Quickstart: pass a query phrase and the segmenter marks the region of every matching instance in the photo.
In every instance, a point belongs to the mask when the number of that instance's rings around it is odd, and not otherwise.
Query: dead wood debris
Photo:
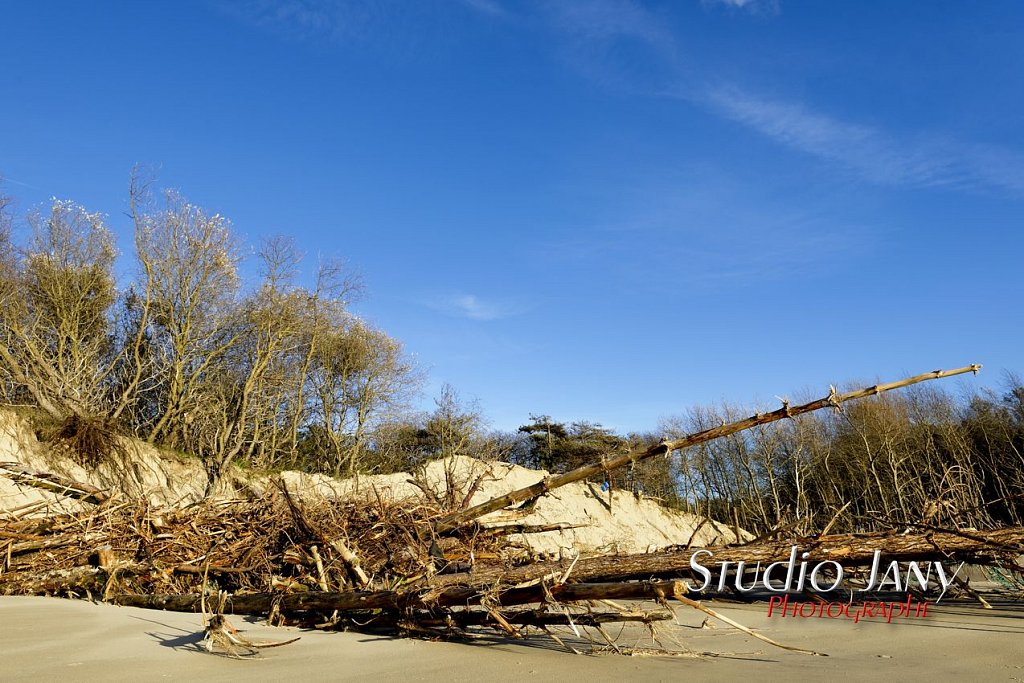
[[[597,633],[590,641],[619,653],[645,653],[645,648],[621,648],[603,626],[615,622],[639,622],[650,628],[673,617],[670,601],[689,606],[763,641],[798,653],[820,654],[776,643],[702,604],[684,581],[690,577],[691,546],[651,554],[574,558],[571,564],[532,561],[507,535],[565,528],[569,525],[485,527],[477,519],[490,511],[533,500],[557,487],[642,459],[770,422],[931,379],[978,371],[975,365],[951,371],[939,371],[840,395],[833,390],[825,399],[754,417],[554,477],[470,508],[470,495],[425,503],[299,501],[282,485],[268,496],[252,500],[202,503],[179,509],[158,509],[139,501],[117,502],[87,485],[0,464],[0,475],[97,504],[92,510],[39,517],[24,511],[0,519],[0,593],[97,598],[123,605],[206,613],[207,596],[217,596],[217,610],[206,620],[205,647],[236,657],[252,656],[262,648],[286,643],[259,643],[243,638],[224,614],[265,614],[270,622],[322,628],[388,632],[430,638],[472,638],[481,626],[518,639],[534,628],[572,652],[580,652],[549,629],[566,625],[580,638],[588,628]],[[878,549],[889,559],[966,561],[1020,574],[1017,558],[1024,550],[1024,528],[967,531],[918,525],[919,531],[788,538],[783,527],[744,546],[715,549],[716,560],[743,560],[749,563],[786,561],[792,544],[853,569],[867,567]],[[613,600],[655,600],[664,609],[636,611]]]
[[[277,623],[332,629],[354,629],[431,638],[472,638],[474,629],[487,628],[516,639],[533,632],[546,635],[569,651],[579,651],[550,630],[560,625],[604,648],[617,646],[603,625],[616,622],[638,622],[651,628],[673,617],[669,603],[688,605],[764,641],[798,652],[811,653],[770,641],[700,603],[686,584],[690,548],[648,554],[576,559],[572,563],[532,562],[502,534],[466,526],[439,537],[432,525],[444,512],[430,505],[302,502],[279,490],[260,500],[203,503],[180,509],[157,509],[143,502],[109,502],[82,513],[8,519],[0,524],[0,594],[34,594],[100,599],[117,604],[205,613],[207,601],[218,606],[206,622],[205,647],[233,657],[251,656],[269,644],[246,640],[229,624],[226,614],[263,614]],[[913,535],[900,533],[827,536],[807,539],[767,539],[739,547],[715,548],[715,559],[785,560],[792,542],[852,568],[867,566],[876,547],[901,560],[933,557],[1013,568],[1024,545],[1024,529],[959,532],[932,528]],[[621,605],[614,600],[647,600],[661,603],[661,609],[643,610]]]
[[[283,641],[273,641],[251,640],[243,636],[227,619],[223,613],[227,597],[226,593],[222,591],[218,596],[218,602],[216,612],[207,617],[204,604],[203,609],[204,628],[203,647],[207,652],[216,653],[218,649],[228,656],[235,658],[258,656],[261,649],[278,647],[299,641],[299,637]]]

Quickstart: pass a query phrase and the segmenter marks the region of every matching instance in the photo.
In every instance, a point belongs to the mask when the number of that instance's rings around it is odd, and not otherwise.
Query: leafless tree
[[[9,377],[55,419],[72,415],[93,416],[103,413],[105,386],[111,366],[112,346],[110,313],[116,294],[112,272],[116,253],[113,236],[105,226],[103,217],[69,201],[54,199],[46,213],[34,211],[27,218],[29,233],[26,246],[18,250],[12,242],[8,223],[0,236],[6,256],[0,266],[0,336],[0,358]]]

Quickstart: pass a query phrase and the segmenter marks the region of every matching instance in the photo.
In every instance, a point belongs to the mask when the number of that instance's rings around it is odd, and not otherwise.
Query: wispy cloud
[[[912,136],[827,114],[808,102],[763,96],[740,85],[715,81],[694,64],[666,17],[634,0],[537,0],[527,5],[545,28],[556,36],[560,49],[584,78],[635,94],[676,97],[727,119],[792,150],[806,154],[870,182],[893,186],[942,187],[965,190],[992,189],[1024,195],[1024,155],[1015,150],[958,140],[939,131],[917,133]],[[422,24],[432,14],[425,3],[403,3],[396,0],[221,0],[223,8],[240,20],[295,37],[367,44],[403,35],[403,50],[423,36]],[[778,0],[702,0],[706,4],[753,12],[778,8]],[[511,16],[500,0],[456,0],[460,4],[482,14],[505,18]]]
[[[926,136],[899,138],[873,127],[841,120],[812,110],[803,104],[757,97],[732,86],[709,88],[699,99],[716,112],[756,131],[780,144],[844,166],[870,181],[890,185],[973,187],[992,185],[1017,193],[1024,191],[1024,158],[1004,150]]]
[[[842,167],[868,181],[881,184],[926,187],[944,186],[961,189],[997,188],[1015,194],[1024,193],[1024,155],[1013,150],[961,141],[938,133],[921,132],[909,138],[876,127],[832,117],[803,102],[761,97],[739,86],[715,81],[699,72],[685,57],[678,39],[663,20],[642,5],[626,0],[596,0],[561,4],[553,16],[554,25],[575,41],[587,41],[588,58],[579,60],[582,74],[604,83],[622,83],[628,80],[616,60],[615,41],[640,41],[658,56],[659,63],[644,62],[641,69],[632,69],[636,82],[652,70],[660,71],[670,84],[652,94],[666,95],[685,100],[746,127],[782,145]],[[761,0],[707,0],[737,8],[769,8],[778,4]],[[593,50],[602,50],[603,59],[593,59]]]
[[[450,306],[453,311],[464,317],[475,320],[492,320],[503,316],[498,308],[492,304],[483,301],[474,295],[469,294],[465,294],[454,297],[450,302]]]
[[[408,53],[432,41],[450,39],[450,24],[446,20],[446,10],[464,8],[479,14],[499,19],[512,19],[512,15],[499,0],[449,0],[448,5],[429,2],[409,2],[405,0],[211,0],[219,10],[236,21],[265,30],[292,41],[343,45],[374,46],[390,52]]]
[[[704,167],[688,177],[665,177],[671,174],[659,172],[620,192],[618,206],[603,207],[603,217],[582,229],[576,228],[538,249],[535,257],[589,279],[599,272],[599,281],[628,282],[639,291],[655,292],[680,287],[701,291],[719,287],[775,286],[790,279],[822,277],[877,246],[877,234],[836,207],[832,195],[806,201],[797,206],[783,198],[779,198],[755,176],[745,179]],[[652,254],[660,266],[652,269]]]
[[[235,20],[298,42],[326,43],[345,45],[376,45],[392,50],[400,50],[403,44],[414,40],[432,18],[426,3],[410,3],[399,0],[215,0],[219,9]],[[489,0],[479,0],[487,5]]]
[[[667,19],[630,0],[596,0],[565,2],[548,0],[539,2],[541,25],[554,36],[554,45],[559,56],[587,79],[604,86],[641,95],[657,88],[658,84],[680,72],[678,45]],[[632,68],[636,64],[644,64],[643,71]]]
[[[0,187],[8,183],[13,184],[32,189],[40,189],[33,185],[11,178],[0,173]]]
[[[780,8],[778,0],[702,0],[702,4],[706,6],[724,6],[731,9],[738,10],[744,10],[755,13],[766,12],[772,14],[777,14]]]
[[[496,0],[458,0],[462,4],[476,11],[489,15],[499,17],[506,16],[507,12],[503,6]]]
[[[344,6],[337,3],[314,0],[283,0],[279,2],[271,2],[267,0],[244,0],[236,1],[226,0],[218,5],[223,11],[237,19],[251,24],[296,38],[323,37],[334,36],[356,23],[356,17],[350,15]]]
[[[468,293],[458,293],[433,297],[425,302],[428,307],[450,316],[463,318],[478,321],[488,321],[501,319],[513,316],[521,312],[520,307],[512,305],[485,300],[476,295]]]
[[[608,41],[626,38],[643,42],[667,55],[674,54],[676,47],[676,40],[664,21],[644,7],[630,0],[591,0],[587,2],[556,2],[543,4],[549,17],[560,29],[583,39],[601,41]]]

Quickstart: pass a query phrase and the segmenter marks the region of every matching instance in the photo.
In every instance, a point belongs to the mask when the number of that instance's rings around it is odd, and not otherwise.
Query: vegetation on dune
[[[590,422],[563,423],[547,415],[534,415],[516,432],[489,432],[480,410],[446,386],[431,413],[416,414],[407,409],[423,378],[398,341],[350,312],[360,284],[335,261],[321,262],[312,278],[301,279],[302,253],[290,239],[276,236],[248,250],[227,219],[188,202],[176,192],[158,193],[138,174],[130,183],[129,211],[134,227],[134,252],[121,262],[103,216],[64,199],[15,221],[9,199],[0,197],[0,401],[45,414],[42,437],[64,445],[87,467],[112,454],[119,432],[202,458],[214,492],[231,464],[262,469],[298,469],[339,475],[409,470],[432,458],[467,455],[560,472],[738,418],[748,412],[729,405],[695,408],[683,415],[663,419],[658,434],[618,434]],[[745,432],[612,472],[593,484],[659,497],[667,504],[736,523],[757,533],[786,527],[803,534],[830,524],[837,531],[887,527],[894,522],[987,526],[1022,523],[1024,507],[1024,384],[1007,374],[1003,393],[977,392],[962,396],[925,386]],[[240,265],[249,250],[258,267],[252,282],[241,278]]]

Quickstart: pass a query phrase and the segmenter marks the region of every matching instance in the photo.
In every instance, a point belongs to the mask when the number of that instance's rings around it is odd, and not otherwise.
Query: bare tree
[[[142,216],[136,225],[136,247],[143,278],[137,288],[144,293],[147,322],[145,329],[159,384],[152,398],[151,423],[145,437],[150,441],[159,441],[175,446],[185,442],[184,427],[192,417],[191,411],[202,409],[200,398],[204,393],[200,387],[210,369],[239,341],[242,331],[231,323],[239,281],[237,270],[240,246],[227,219],[218,214],[210,214],[185,200],[175,192],[166,192],[164,210]]]
[[[341,262],[333,258],[321,262],[318,268],[315,286],[311,292],[305,293],[304,318],[301,343],[294,356],[290,371],[286,375],[290,380],[285,390],[290,392],[285,404],[287,408],[287,430],[282,437],[287,446],[287,456],[290,462],[297,462],[301,429],[313,415],[315,401],[308,400],[311,392],[316,395],[311,379],[315,359],[320,357],[325,340],[331,337],[333,326],[344,323],[347,318],[346,312],[351,301],[362,289],[359,279],[347,273]]]
[[[384,333],[372,328],[353,316],[347,316],[347,320],[323,333],[319,348],[314,355],[310,377],[319,429],[331,450],[334,471],[339,473],[344,470],[351,474],[358,470],[360,454],[365,449],[367,437],[374,423],[396,412],[419,381],[419,376],[409,359],[405,357],[400,343]]]
[[[262,431],[270,435],[278,431],[276,398],[281,396],[281,375],[297,371],[287,363],[301,346],[306,319],[304,308],[306,294],[293,285],[301,256],[290,239],[272,238],[264,243],[260,255],[263,271],[263,281],[259,289],[240,303],[236,321],[238,341],[224,354],[224,363],[218,363],[210,374],[217,376],[214,392],[218,394],[216,417],[215,439],[209,460],[210,490],[214,490],[232,462],[248,446],[254,448]]]
[[[94,416],[103,412],[106,383],[111,366],[112,350],[110,311],[116,295],[112,271],[116,253],[113,236],[104,225],[103,217],[69,201],[54,199],[47,213],[33,212],[28,215],[29,236],[26,247],[17,251],[12,244],[8,227],[1,237],[8,255],[3,264],[0,321],[4,343],[0,345],[0,358],[9,374],[43,409],[56,418],[78,415]]]
[[[12,232],[12,217],[10,212],[13,201],[10,197],[0,194],[0,305],[5,305],[17,296],[18,286],[18,266]],[[11,403],[17,401],[19,393],[24,390],[26,384],[24,374],[10,352],[10,344],[13,340],[8,325],[0,315],[0,342],[8,352],[0,351],[0,378],[4,401]]]

